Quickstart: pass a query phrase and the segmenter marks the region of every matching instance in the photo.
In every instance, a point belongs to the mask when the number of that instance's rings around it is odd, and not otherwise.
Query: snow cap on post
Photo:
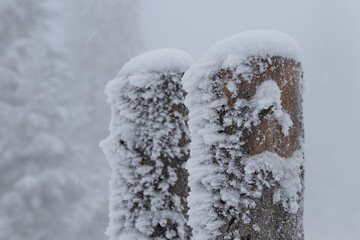
[[[184,73],[190,66],[195,60],[187,53],[181,50],[175,49],[159,49],[157,50],[149,51],[131,59],[131,60],[124,65],[119,74],[119,75],[123,75],[138,74],[149,72],[167,72],[171,71]]]
[[[225,39],[215,44],[197,63],[193,64],[183,77],[184,88],[188,93],[185,103],[189,110],[189,125],[191,136],[191,156],[188,163],[190,193],[188,198],[189,208],[189,224],[193,229],[193,237],[197,239],[303,239],[303,177],[304,171],[302,101],[302,78],[301,51],[296,42],[286,34],[269,30],[256,30],[242,33]]]
[[[189,156],[189,149],[188,144],[190,140],[187,127],[188,112],[183,102],[185,94],[181,84],[181,77],[193,62],[191,56],[182,51],[174,49],[160,49],[143,54],[130,60],[122,69],[116,78],[107,85],[106,90],[108,101],[111,106],[112,114],[109,131],[110,135],[101,145],[112,168],[112,175],[110,183],[110,222],[107,232],[110,240],[133,239],[189,239],[192,231],[187,224],[188,218],[187,213],[188,209],[186,200],[189,189],[187,183],[188,174],[185,168],[185,164]]]

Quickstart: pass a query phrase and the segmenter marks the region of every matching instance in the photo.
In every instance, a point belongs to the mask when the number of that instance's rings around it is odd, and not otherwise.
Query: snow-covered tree
[[[43,19],[47,16],[46,11],[44,7],[44,2],[47,0],[2,0],[0,3],[0,53],[3,54],[5,50],[12,44],[15,39],[24,38],[28,38],[33,32],[45,27]]]
[[[45,39],[46,15],[45,1],[33,1],[17,0],[15,1],[2,1],[0,6],[1,16],[1,33],[0,37],[2,56],[0,62],[0,112],[1,118],[0,133],[0,207],[1,211],[0,226],[1,238],[14,240],[19,239],[58,239],[69,238],[68,232],[60,230],[66,228],[70,219],[74,219],[78,201],[82,193],[82,188],[74,183],[76,178],[71,170],[71,164],[74,159],[72,146],[68,144],[70,125],[68,115],[73,114],[69,102],[66,69],[61,60],[51,48]]]
[[[136,45],[136,19],[133,11],[134,1],[120,1],[116,0],[96,1],[81,0],[71,1],[45,0],[0,0],[0,189],[0,239],[47,239],[97,239],[105,238],[104,232],[107,223],[108,203],[108,181],[109,169],[97,144],[106,134],[108,114],[103,87],[122,64],[133,52]],[[62,31],[63,44],[56,52],[52,34],[52,33]],[[50,28],[58,28],[52,32]],[[58,50],[66,51],[59,54]]]
[[[303,157],[302,84],[301,52],[295,41],[285,34],[274,31],[258,30],[243,33],[224,39],[211,48],[198,63],[194,64],[185,74],[183,78],[185,89],[188,93],[185,103],[189,110],[189,124],[191,135],[191,156],[187,165],[189,176],[189,185],[191,189],[188,200],[189,206],[189,224],[193,229],[193,237],[198,240],[225,239],[303,239],[303,192],[304,188],[303,177]]]
[[[110,223],[107,232],[111,240],[130,239],[190,239],[191,231],[187,224],[187,204],[186,199],[188,194],[187,173],[185,166],[189,153],[188,145],[189,141],[187,126],[187,110],[183,103],[185,93],[182,88],[181,79],[183,74],[193,61],[189,55],[179,50],[169,49],[161,49],[142,54],[126,63],[116,78],[108,84],[106,90],[111,107],[112,115],[110,126],[110,136],[102,142],[102,146],[112,168],[112,177],[110,185]]]

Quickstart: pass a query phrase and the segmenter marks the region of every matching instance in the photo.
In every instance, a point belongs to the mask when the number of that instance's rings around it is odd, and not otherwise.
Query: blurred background
[[[324,239],[358,239],[360,234],[360,157],[359,150],[360,118],[360,19],[359,15],[360,1],[308,0],[296,1],[278,0],[224,0],[220,1],[198,0],[101,0],[0,0],[0,240],[71,240],[97,240],[106,239],[104,233],[108,220],[108,183],[110,170],[98,143],[107,136],[110,113],[103,90],[106,83],[113,78],[128,59],[142,52],[158,48],[170,47],[185,50],[197,59],[219,39],[247,30],[256,29],[273,29],[285,32],[297,40],[303,51],[306,88],[304,108],[305,112],[306,144],[305,234],[307,240]]]

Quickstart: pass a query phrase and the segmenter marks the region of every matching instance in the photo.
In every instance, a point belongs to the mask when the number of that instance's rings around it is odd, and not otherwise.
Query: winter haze
[[[252,29],[275,29],[286,33],[296,39],[302,49],[304,66],[305,92],[304,100],[306,144],[305,209],[305,239],[337,239],[356,240],[360,233],[360,161],[359,146],[360,88],[360,53],[359,2],[347,0],[343,1],[298,1],[192,0],[103,0],[0,0],[0,240],[62,240],[66,239],[91,240],[107,239],[104,233],[108,224],[110,167],[98,143],[108,135],[110,111],[104,92],[106,83],[114,78],[125,62],[142,52],[159,48],[178,48],[191,54],[196,60],[216,42],[228,36]]]

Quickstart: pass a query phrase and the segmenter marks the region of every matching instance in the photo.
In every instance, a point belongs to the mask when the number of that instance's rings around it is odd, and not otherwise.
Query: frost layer
[[[302,59],[301,49],[295,40],[288,35],[284,33],[272,30],[253,30],[251,31],[247,31],[224,39],[216,43],[209,51],[204,54],[203,58],[187,71],[186,75],[192,77],[185,77],[184,86],[185,90],[189,92],[195,87],[196,87],[202,77],[201,75],[210,77],[215,74],[217,70],[233,67],[246,60],[247,57],[252,56],[256,56],[266,58],[269,56],[278,56],[291,59],[300,63]],[[241,72],[245,70],[238,66],[238,71]]]
[[[175,49],[161,49],[159,50],[155,50],[144,53],[138,56],[133,58],[128,62],[124,65],[120,72],[120,75],[132,74],[136,74],[148,72],[165,72],[170,71],[181,72],[185,72],[194,61],[192,57],[187,53],[183,51]]]
[[[191,136],[191,156],[188,163],[190,194],[188,198],[189,209],[189,224],[193,229],[193,238],[198,240],[221,239],[239,239],[244,236],[241,232],[230,229],[249,224],[254,232],[258,232],[262,230],[256,223],[252,222],[251,211],[257,208],[256,204],[270,191],[272,195],[272,204],[280,204],[284,213],[295,214],[302,209],[302,198],[303,184],[302,180],[303,166],[302,135],[299,139],[300,145],[289,158],[281,157],[277,153],[265,151],[255,156],[249,156],[246,142],[253,129],[263,121],[274,121],[280,125],[282,135],[286,137],[294,127],[294,123],[289,114],[282,107],[280,86],[278,82],[270,78],[257,86],[256,91],[252,96],[247,96],[247,90],[237,88],[245,82],[252,83],[255,73],[260,75],[267,71],[272,71],[272,61],[278,60],[279,64],[285,64],[284,59],[290,59],[297,64],[301,59],[301,53],[296,42],[286,35],[275,31],[251,31],[228,38],[219,42],[184,74],[183,81],[185,89],[188,93],[185,103],[189,110],[189,124]],[[302,224],[299,224],[291,239],[301,239]],[[290,78],[280,84],[293,84]],[[223,73],[230,76],[224,78]],[[301,85],[301,81],[294,83]],[[260,138],[259,144],[263,144]]]
[[[103,149],[112,168],[112,175],[110,185],[110,222],[107,232],[111,240],[148,239],[188,239],[190,230],[187,224],[187,208],[186,199],[188,191],[187,180],[187,173],[184,165],[189,156],[188,144],[189,140],[187,126],[187,110],[183,103],[185,93],[182,89],[181,80],[183,73],[192,61],[190,56],[182,51],[166,49],[143,54],[127,63],[116,78],[107,85],[106,91],[112,112],[110,127],[110,136],[100,144]]]

